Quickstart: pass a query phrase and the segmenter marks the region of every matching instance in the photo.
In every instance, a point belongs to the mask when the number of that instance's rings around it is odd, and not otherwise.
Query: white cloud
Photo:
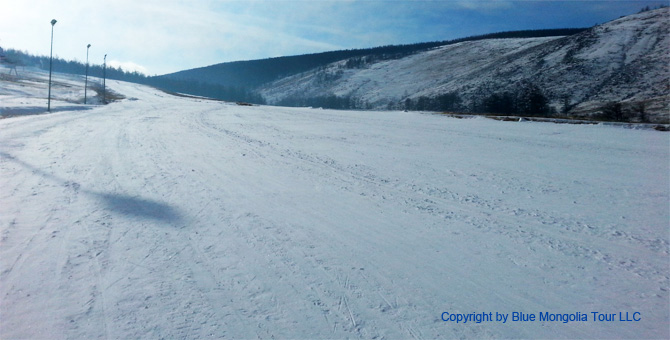
[[[110,60],[108,63],[109,66],[115,68],[120,68],[125,71],[128,72],[137,72],[145,74],[149,74],[147,68],[143,66],[130,61],[126,62],[123,62],[115,60]]]

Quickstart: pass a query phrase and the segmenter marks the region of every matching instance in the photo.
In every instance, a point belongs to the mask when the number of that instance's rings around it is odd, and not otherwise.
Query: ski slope
[[[87,110],[0,119],[0,339],[268,338],[356,338],[417,339],[456,338],[668,338],[670,273],[669,237],[670,137],[667,133],[594,125],[571,125],[450,118],[431,114],[396,112],[359,112],[253,106],[179,97],[137,85],[108,80],[107,85],[127,99]],[[511,321],[513,313],[587,314],[589,321]],[[458,313],[508,314],[508,321],[460,322],[442,320]],[[615,321],[593,321],[594,312],[617,315]],[[635,320],[619,322],[620,314]]]

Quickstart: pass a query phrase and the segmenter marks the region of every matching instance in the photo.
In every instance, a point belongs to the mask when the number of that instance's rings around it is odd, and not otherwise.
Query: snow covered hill
[[[326,67],[279,80],[263,87],[261,92],[270,103],[277,103],[286,98],[331,95],[350,97],[361,102],[367,102],[373,108],[401,107],[406,98],[431,97],[452,92],[457,93],[463,100],[466,108],[471,107],[491,94],[518,91],[521,84],[529,82],[539,86],[558,112],[566,111],[573,116],[588,116],[600,111],[607,102],[620,102],[631,111],[639,111],[641,107],[653,122],[670,122],[670,28],[670,8],[663,8],[625,17],[568,37],[479,40],[445,46],[396,60],[367,63],[358,68],[348,67],[347,60],[334,63]]]
[[[448,338],[669,338],[669,265],[670,135],[652,130],[634,130],[598,125],[568,125],[451,118],[439,115],[401,112],[365,112],[250,106],[174,96],[138,85],[108,80],[108,86],[128,99],[83,110],[0,119],[0,339],[67,339],[354,338],[425,339]],[[25,98],[43,96],[41,85],[24,83]],[[534,321],[514,321],[514,313],[533,314]],[[73,77],[70,83],[74,92],[82,82]],[[0,81],[2,92],[16,84]]]

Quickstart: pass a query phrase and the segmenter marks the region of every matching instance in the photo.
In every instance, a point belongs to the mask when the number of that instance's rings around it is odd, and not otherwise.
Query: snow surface
[[[588,125],[568,125],[451,118],[430,114],[395,112],[361,112],[248,106],[169,95],[148,87],[108,80],[108,86],[130,99],[91,109],[0,119],[0,338],[61,339],[214,338],[669,338],[669,306],[670,135],[661,132]],[[459,323],[442,321],[443,313],[587,313],[589,322],[554,321]],[[639,316],[640,322],[593,322],[591,312]]]

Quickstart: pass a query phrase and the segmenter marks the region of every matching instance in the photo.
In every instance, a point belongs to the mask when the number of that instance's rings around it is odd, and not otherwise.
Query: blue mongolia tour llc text
[[[642,320],[641,312],[630,312],[608,313],[595,312],[585,313],[580,312],[572,313],[560,313],[540,312],[539,314],[518,312],[508,313],[488,312],[468,313],[470,314],[442,312],[441,317],[442,321],[448,322],[463,323],[502,322],[500,323],[515,322],[532,322],[536,321],[545,322],[561,322],[565,323],[572,322],[638,322]]]

